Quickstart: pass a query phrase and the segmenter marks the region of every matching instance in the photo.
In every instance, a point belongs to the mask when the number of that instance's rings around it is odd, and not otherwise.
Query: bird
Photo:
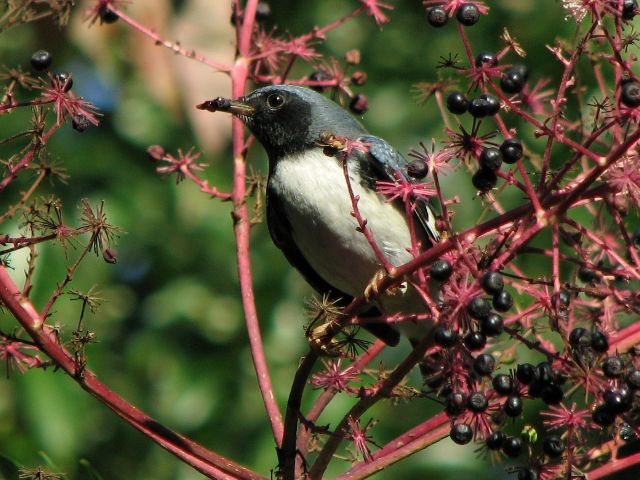
[[[312,89],[297,85],[279,84],[259,88],[237,99],[218,98],[204,102],[196,107],[202,110],[226,112],[239,117],[267,152],[269,165],[266,192],[267,223],[272,240],[289,262],[317,292],[345,305],[365,291],[381,268],[381,263],[369,241],[364,236],[354,216],[353,197],[357,198],[358,211],[389,264],[399,266],[414,258],[409,250],[412,245],[410,226],[402,200],[391,201],[376,190],[377,182],[417,182],[407,171],[409,163],[398,151],[382,138],[370,134],[358,119],[328,97]],[[415,210],[414,234],[419,238],[423,250],[440,241],[435,216],[427,200],[418,200]],[[401,332],[416,342],[426,330],[422,327],[408,326],[401,322],[397,328],[386,323],[365,323],[365,328],[389,345],[397,345]],[[363,316],[400,311],[425,311],[424,303],[414,293],[380,301]],[[346,179],[343,161],[339,156],[328,154],[325,141],[329,136],[365,145],[366,149],[352,149],[347,160],[348,183]]]

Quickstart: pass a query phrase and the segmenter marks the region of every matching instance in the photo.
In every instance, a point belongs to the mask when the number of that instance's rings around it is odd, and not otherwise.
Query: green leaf
[[[0,480],[19,480],[19,466],[11,459],[0,454]]]
[[[78,473],[77,480],[103,480],[103,478],[94,468],[87,459],[81,459],[79,462],[80,468]]]

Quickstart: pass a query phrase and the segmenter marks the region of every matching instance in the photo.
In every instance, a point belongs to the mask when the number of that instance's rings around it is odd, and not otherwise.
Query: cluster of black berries
[[[492,95],[484,93],[470,100],[467,97],[463,92],[455,91],[448,95],[447,100],[447,107],[450,112],[454,114],[459,115],[469,112],[475,118],[483,118],[488,116],[492,116],[498,113],[500,109],[500,103],[498,99]]]
[[[495,147],[488,147],[483,149],[479,157],[479,162],[480,168],[472,177],[472,182],[475,188],[483,192],[489,191],[496,186],[498,177],[496,173],[500,168],[502,163],[513,164],[523,157],[523,148],[521,142],[515,138],[510,138],[503,141],[499,148]]]
[[[618,415],[623,415],[633,408],[636,392],[640,390],[640,371],[632,366],[626,366],[622,358],[618,356],[609,356],[602,361],[601,366],[604,376],[618,386],[609,386],[602,393],[602,402],[595,406],[592,412],[592,418],[595,423],[603,427],[613,424]],[[574,354],[581,357],[597,356],[606,353],[609,349],[609,340],[607,335],[599,330],[590,331],[580,326],[572,330],[569,335],[569,344]]]
[[[477,6],[472,3],[464,3],[458,7],[455,13],[456,18],[462,25],[471,26],[477,23],[480,18],[480,12]],[[440,5],[436,5],[427,10],[427,20],[429,24],[435,27],[442,27],[447,24],[449,18],[447,12],[444,7]]]
[[[50,52],[43,50],[38,50],[31,55],[30,62],[33,69],[39,72],[46,71],[51,65],[53,61],[53,57]],[[52,87],[56,84],[63,86],[64,92],[68,92],[73,86],[73,81],[69,72],[59,72],[50,76]]]
[[[51,53],[45,50],[38,50],[31,55],[30,62],[33,69],[38,72],[42,72],[48,70],[53,61],[53,57]],[[62,86],[64,92],[68,92],[73,87],[73,80],[70,73],[66,72],[59,72],[50,75],[51,83],[52,86],[58,85]],[[85,131],[91,124],[84,116],[78,115],[72,119],[72,126],[76,131],[81,132]]]
[[[580,327],[576,327],[569,333],[569,343],[573,350],[579,353],[583,353],[587,350],[591,350],[597,354],[606,353],[609,347],[609,343],[608,336],[603,332],[597,329],[590,333],[587,329]]]
[[[524,65],[520,64],[516,64],[504,71],[500,80],[500,87],[505,93],[512,94],[519,93],[524,88],[529,76],[528,68]],[[475,61],[475,66],[478,68],[482,68],[485,66],[493,67],[498,65],[498,59],[493,52],[484,51],[477,55]]]
[[[640,389],[640,370],[633,368],[625,368],[623,359],[617,356],[612,356],[606,358],[602,363],[602,369],[603,373],[608,379],[616,381],[618,387],[610,387],[604,390],[602,397],[604,401],[596,406],[592,412],[592,417],[594,422],[602,426],[606,426],[610,425],[614,422],[617,415],[621,415],[626,413],[633,408],[636,394]]]
[[[484,291],[493,296],[492,304],[495,309],[500,312],[505,312],[511,309],[513,305],[513,299],[510,293],[504,290],[504,282],[502,276],[499,272],[489,271],[482,277],[481,284]]]
[[[515,374],[517,380],[522,384],[527,386],[527,391],[529,397],[536,398],[540,398],[548,405],[557,405],[563,400],[564,396],[561,386],[566,379],[558,372],[553,370],[551,363],[544,361],[535,366],[529,363],[522,363],[517,366]]]

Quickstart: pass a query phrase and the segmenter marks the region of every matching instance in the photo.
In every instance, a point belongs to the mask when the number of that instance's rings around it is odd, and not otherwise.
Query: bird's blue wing
[[[356,140],[365,143],[369,146],[369,159],[377,174],[382,180],[398,182],[397,174],[408,182],[417,183],[418,181],[407,174],[407,168],[408,162],[398,151],[384,140],[378,137],[371,135],[363,135]],[[415,213],[416,216],[432,243],[436,243],[440,240],[440,236],[435,224],[435,216],[427,200],[418,203]]]

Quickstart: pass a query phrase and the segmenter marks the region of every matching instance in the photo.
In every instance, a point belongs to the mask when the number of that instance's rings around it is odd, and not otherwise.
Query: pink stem
[[[376,256],[387,272],[393,267],[376,242],[372,232],[367,226],[367,220],[362,217],[359,210],[358,205],[360,197],[355,195],[353,191],[349,175],[348,166],[348,159],[345,154],[345,158],[342,159],[344,176],[351,202],[353,210],[352,214],[356,220],[360,231],[365,237],[372,248]]]
[[[244,133],[244,126],[239,118],[233,117],[232,128],[234,167],[234,184],[232,196],[234,207],[234,228],[237,246],[237,258],[241,295],[253,361],[263,401],[269,417],[275,441],[278,446],[282,444],[284,428],[282,415],[276,400],[267,364],[254,296],[250,252],[250,238],[251,222],[246,197],[246,167]],[[249,51],[257,0],[248,0],[239,36],[239,55],[231,71],[232,92],[235,99],[245,93],[248,76],[248,63],[246,59]]]
[[[225,64],[213,61],[202,55],[195,52],[195,50],[189,50],[182,47],[177,43],[171,42],[166,40],[151,29],[146,27],[124,13],[110,4],[109,8],[121,18],[126,23],[136,30],[153,40],[156,45],[161,45],[175,53],[202,63],[222,72],[229,72],[232,68]]]
[[[406,432],[390,442],[381,449],[373,454],[373,458],[369,461],[365,462],[360,462],[343,474],[337,477],[340,480],[353,480],[366,478],[399,461],[433,444],[447,436],[450,430],[448,414],[442,412],[423,423]]]
[[[611,459],[605,464],[589,472],[588,473],[588,480],[597,480],[603,478],[609,478],[610,475],[640,463],[640,453],[636,453],[621,459]]]
[[[0,183],[0,192],[6,188],[15,178],[20,171],[28,166],[29,162],[35,157],[42,147],[50,138],[62,125],[64,123],[55,123],[48,131],[41,136],[41,141],[34,146],[24,155],[20,161],[13,166],[9,167],[5,176]]]
[[[80,369],[71,353],[61,346],[53,332],[44,325],[44,320],[27,297],[24,297],[19,289],[11,279],[4,267],[0,267],[0,299],[5,308],[9,310],[42,351],[54,361],[56,365],[71,377],[83,388],[112,410],[127,422],[186,463],[210,478],[239,479],[262,479],[263,477],[209,450],[164,426],[157,421],[128,402],[100,381],[93,372],[85,368]]]

